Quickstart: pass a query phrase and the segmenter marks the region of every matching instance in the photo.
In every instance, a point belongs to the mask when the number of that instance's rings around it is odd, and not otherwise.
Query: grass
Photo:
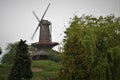
[[[49,60],[39,60],[37,61],[33,61],[32,64],[32,68],[36,68],[41,69],[41,71],[35,72],[33,72],[33,78],[30,80],[55,80],[57,77],[57,73],[60,67],[61,66],[57,63]],[[7,80],[8,74],[10,73],[11,65],[7,64],[0,64],[0,80]]]
[[[54,71],[58,70],[60,66],[59,65],[58,63],[48,60],[38,60],[40,61],[35,61],[32,63],[32,67],[35,67],[43,69],[45,71]]]
[[[7,80],[7,78],[11,68],[11,65],[5,64],[0,64],[0,80]]]
[[[60,66],[58,63],[48,60],[38,60],[40,61],[35,61],[32,63],[32,67],[35,68],[33,67],[38,68],[43,70],[39,72],[33,72],[33,76],[32,80],[42,80],[55,79],[57,76],[57,71],[59,70]]]

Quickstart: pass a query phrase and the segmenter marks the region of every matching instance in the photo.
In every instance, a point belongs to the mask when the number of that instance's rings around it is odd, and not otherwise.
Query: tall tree
[[[104,17],[103,16],[97,17],[90,15],[86,16],[84,15],[80,17],[75,16],[71,21],[70,23],[70,27],[67,28],[65,32],[66,35],[64,41],[63,55],[62,58],[63,58],[61,64],[62,62],[62,67],[60,71],[59,79],[62,80],[117,80],[119,79],[120,71],[120,67],[119,69],[120,63],[120,17],[117,17],[117,18],[113,15],[111,15]],[[78,72],[80,73],[77,73]]]
[[[80,26],[78,23],[79,20],[76,16],[73,21],[70,25],[70,27],[66,30],[65,34],[66,32],[66,38],[64,40],[64,45],[63,56],[62,56],[63,58],[61,64],[62,62],[62,67],[60,71],[59,79],[62,80],[90,80],[91,68],[91,62],[89,56],[89,54],[88,54],[84,44],[83,45],[82,36],[82,32],[80,32],[82,28],[78,27]]]
[[[31,62],[30,55],[28,52],[28,47],[26,43],[25,42],[27,41],[20,40],[17,46],[16,50],[15,54],[16,53],[15,57],[15,61],[13,66],[12,67],[11,71],[9,75],[8,80],[22,80],[23,78],[27,80],[31,80],[29,79],[32,78],[33,74],[32,76],[31,66]]]

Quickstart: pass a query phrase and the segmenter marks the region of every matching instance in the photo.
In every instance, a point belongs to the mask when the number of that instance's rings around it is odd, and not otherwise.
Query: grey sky
[[[21,39],[27,40],[27,43],[30,44],[38,41],[38,31],[37,33],[33,40],[30,39],[34,31],[38,24],[38,22],[34,16],[33,17],[32,11],[34,10],[40,19],[50,1],[51,5],[48,10],[45,16],[45,19],[50,20],[52,23],[52,41],[59,42],[61,42],[63,38],[64,34],[63,34],[65,29],[65,25],[67,26],[70,19],[69,18],[73,17],[74,14],[80,16],[83,14],[91,14],[95,16],[101,16],[99,15],[105,16],[111,14],[115,14],[116,17],[120,16],[120,0],[0,0],[0,46],[3,50],[5,48],[7,44],[13,42],[18,41]],[[57,46],[55,49],[57,50]],[[59,35],[62,34],[61,36]]]

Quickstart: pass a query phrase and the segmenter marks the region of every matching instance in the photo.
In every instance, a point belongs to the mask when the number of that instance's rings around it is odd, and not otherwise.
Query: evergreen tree
[[[16,53],[15,57],[15,61],[13,66],[12,67],[11,71],[9,75],[8,80],[22,80],[23,78],[27,80],[31,80],[29,79],[32,78],[33,74],[32,76],[31,66],[31,62],[30,55],[28,52],[28,47],[26,43],[25,42],[27,41],[20,40],[17,46],[16,50],[15,54]]]

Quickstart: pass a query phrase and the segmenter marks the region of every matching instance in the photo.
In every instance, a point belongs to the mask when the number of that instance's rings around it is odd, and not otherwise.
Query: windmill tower
[[[39,29],[39,41],[31,44],[32,46],[36,48],[36,51],[31,54],[33,60],[46,59],[48,59],[48,56],[50,51],[54,46],[58,45],[58,42],[52,42],[52,38],[50,28],[51,24],[52,23],[47,20],[45,20],[43,19],[50,5],[50,3],[49,3],[40,21],[39,19],[35,13],[36,12],[33,12],[34,16],[35,16],[39,23],[35,31],[32,36],[32,40],[35,35],[38,29]],[[52,30],[52,27],[51,28]]]

